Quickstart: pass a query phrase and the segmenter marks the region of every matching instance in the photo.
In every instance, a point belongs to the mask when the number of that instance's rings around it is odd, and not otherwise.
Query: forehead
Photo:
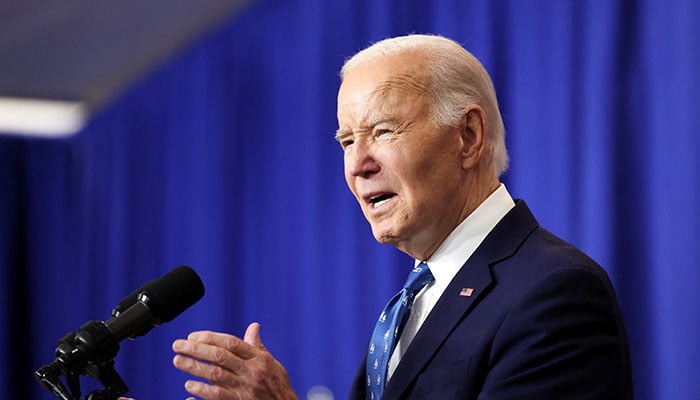
[[[362,87],[366,89],[379,91],[396,88],[401,88],[408,91],[425,92],[428,84],[428,57],[415,51],[407,51],[402,53],[374,58],[359,65],[346,73],[339,91],[340,98],[344,91],[351,89],[355,90]]]
[[[354,120],[370,118],[370,114],[392,112],[399,112],[425,105],[425,100],[429,93],[429,82],[426,65],[418,59],[400,55],[382,59],[375,63],[361,65],[348,72],[340,87],[338,94],[338,121],[349,118]]]

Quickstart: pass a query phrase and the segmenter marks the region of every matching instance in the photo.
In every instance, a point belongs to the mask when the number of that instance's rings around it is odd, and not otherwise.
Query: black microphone
[[[112,311],[112,318],[106,321],[107,326],[118,341],[122,340],[127,337],[134,339],[139,336],[143,336],[154,327],[172,320],[204,296],[204,288],[201,280],[192,268],[183,265],[175,268],[160,278],[151,280],[122,299]]]
[[[129,390],[114,369],[114,359],[119,349],[119,342],[127,338],[133,338],[143,335],[156,326],[172,320],[203,297],[204,289],[202,281],[193,269],[184,265],[175,268],[160,278],[151,280],[119,302],[112,313],[112,317],[105,322],[99,321],[89,321],[78,329],[76,333],[69,333],[59,341],[54,362],[41,368],[34,373],[39,383],[60,399],[72,399],[81,397],[78,376],[88,374],[98,379],[105,386],[105,390],[93,392],[88,398],[95,399],[115,399]],[[64,376],[70,389],[70,393],[58,378]]]

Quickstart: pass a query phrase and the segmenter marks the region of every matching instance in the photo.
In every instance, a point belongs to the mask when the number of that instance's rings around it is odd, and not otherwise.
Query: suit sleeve
[[[490,365],[482,391],[478,398],[482,400],[531,399],[632,399],[630,372],[625,333],[614,292],[607,278],[596,271],[585,267],[569,267],[556,270],[541,278],[516,301],[497,332],[490,355]]]

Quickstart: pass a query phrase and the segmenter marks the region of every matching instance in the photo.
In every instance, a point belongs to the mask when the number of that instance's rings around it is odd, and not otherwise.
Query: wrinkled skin
[[[248,326],[243,339],[227,334],[208,331],[198,331],[190,333],[186,339],[175,340],[172,347],[176,354],[172,360],[175,367],[203,380],[189,380],[185,382],[185,390],[193,395],[206,400],[298,399],[293,391],[286,370],[265,348],[261,341],[259,333],[260,327],[259,323],[253,323]],[[135,400],[130,398],[123,397],[118,400]],[[194,400],[193,396],[186,400]]]
[[[261,341],[259,333],[260,325],[255,322],[248,326],[243,339],[227,334],[208,331],[193,332],[185,339],[180,339],[173,342],[173,350],[177,353],[172,362],[176,368],[207,381],[188,380],[185,384],[185,389],[191,394],[207,400],[282,399],[297,399],[292,389],[286,370],[265,348]]]
[[[427,260],[448,234],[499,185],[484,161],[484,134],[487,122],[483,109],[477,105],[465,106],[463,123],[452,128],[438,127],[432,121],[426,94],[421,85],[421,68],[414,54],[401,54],[378,63],[351,71],[345,78],[338,95],[338,131],[336,137],[343,148],[346,181],[371,226],[377,242],[390,244],[416,259]],[[187,338],[174,341],[173,348],[176,354],[172,361],[175,367],[202,380],[188,380],[184,385],[188,393],[206,400],[297,399],[285,369],[263,346],[259,334],[260,324],[252,323],[247,329],[243,339],[227,334],[208,331],[192,332]]]

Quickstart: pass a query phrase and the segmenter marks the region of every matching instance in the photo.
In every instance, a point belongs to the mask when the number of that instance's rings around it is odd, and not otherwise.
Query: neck
[[[496,191],[500,184],[497,177],[489,180],[470,185],[465,185],[466,191],[462,208],[461,208],[451,224],[447,225],[447,228],[432,237],[424,238],[418,238],[410,243],[407,243],[403,246],[398,246],[399,250],[418,260],[425,261],[430,258],[452,232],[458,226],[492,194]]]

